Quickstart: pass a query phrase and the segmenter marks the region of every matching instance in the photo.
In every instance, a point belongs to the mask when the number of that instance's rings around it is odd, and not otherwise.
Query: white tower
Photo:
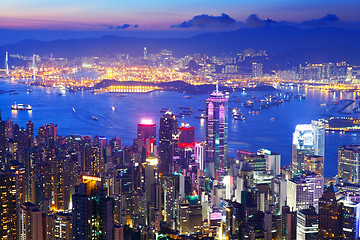
[[[6,57],[5,61],[6,69],[6,76],[9,76],[9,72],[8,59],[8,53],[6,50]]]
[[[148,58],[147,55],[147,49],[148,48],[144,47],[144,59],[146,60]]]
[[[33,60],[32,64],[33,70],[33,79],[35,83],[36,80],[36,56],[37,55],[33,54]]]

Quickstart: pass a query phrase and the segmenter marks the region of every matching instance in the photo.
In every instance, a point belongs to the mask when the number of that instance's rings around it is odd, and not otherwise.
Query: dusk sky
[[[132,31],[146,31],[169,30],[170,26],[180,24],[191,19],[195,16],[205,14],[213,16],[219,16],[224,12],[237,22],[245,22],[249,15],[256,14],[262,19],[269,18],[279,21],[301,22],[307,20],[320,18],[328,14],[335,14],[341,21],[352,22],[360,22],[360,0],[354,0],[270,0],[185,0],[179,1],[157,0],[134,0],[130,1],[112,0],[64,0],[60,1],[44,0],[11,0],[0,3],[0,28],[67,30],[103,30],[112,29]]]

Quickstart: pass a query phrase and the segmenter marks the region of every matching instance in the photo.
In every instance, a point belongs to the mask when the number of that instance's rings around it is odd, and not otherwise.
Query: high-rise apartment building
[[[106,189],[103,188],[101,183],[102,179],[98,177],[88,176],[82,176],[82,182],[80,185],[76,186],[75,193],[72,197],[73,205],[72,213],[73,223],[73,235],[74,239],[83,240],[100,239],[113,240],[113,227],[114,223],[113,216],[113,199],[108,197],[107,198]]]

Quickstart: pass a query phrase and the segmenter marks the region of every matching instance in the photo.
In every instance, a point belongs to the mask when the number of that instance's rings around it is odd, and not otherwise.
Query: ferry
[[[246,119],[244,115],[240,112],[238,108],[234,108],[232,111],[232,115],[234,120],[240,120],[244,121]]]
[[[204,114],[199,115],[201,116],[195,116],[195,119],[206,119],[206,115]]]
[[[170,109],[168,108],[161,108],[160,111],[160,113],[167,113],[165,112],[170,111]]]
[[[179,106],[179,109],[191,110],[191,107],[187,107]]]
[[[14,105],[12,105],[12,110],[20,110],[31,111],[32,109],[31,105],[25,104],[16,104],[16,101]]]
[[[75,108],[72,108],[73,112],[76,112]]]

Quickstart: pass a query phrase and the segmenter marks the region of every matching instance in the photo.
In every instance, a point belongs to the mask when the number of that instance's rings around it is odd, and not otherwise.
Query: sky
[[[13,0],[0,2],[0,28],[15,29],[37,29],[60,30],[91,30],[95,31],[110,30],[143,31],[164,31],[172,29],[184,22],[190,20],[195,16],[204,14],[212,16],[219,16],[223,13],[228,15],[237,22],[244,22],[252,14],[256,14],[262,19],[269,18],[279,21],[301,22],[322,17],[328,14],[333,14],[343,21],[350,22],[360,22],[360,0],[354,0],[239,0],[183,0],[177,1],[169,0],[62,0]]]

